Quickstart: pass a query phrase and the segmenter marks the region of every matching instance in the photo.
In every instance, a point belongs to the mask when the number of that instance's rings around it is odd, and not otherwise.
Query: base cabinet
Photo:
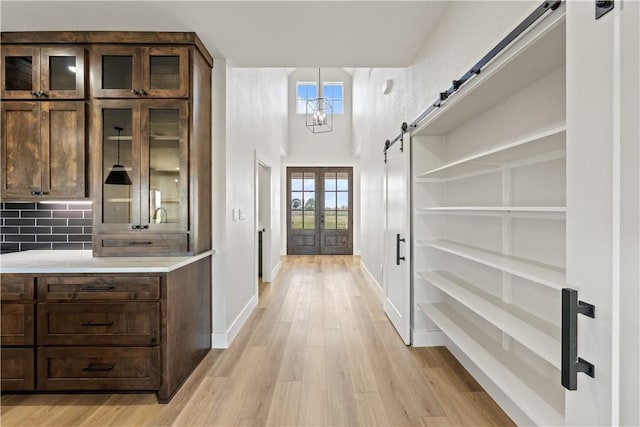
[[[156,391],[159,402],[167,402],[211,348],[211,260],[208,256],[167,273],[83,274],[4,275],[0,277],[2,284],[2,321],[0,325],[3,349],[0,354],[2,391]]]

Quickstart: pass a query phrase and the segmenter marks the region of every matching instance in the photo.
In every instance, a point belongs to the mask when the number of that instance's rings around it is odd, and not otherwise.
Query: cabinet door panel
[[[34,303],[3,303],[0,308],[0,344],[5,345],[23,346],[34,344]]]
[[[91,59],[91,87],[93,96],[106,98],[110,97],[117,98],[136,98],[140,97],[139,92],[142,88],[142,84],[140,78],[140,48],[129,46],[97,46],[93,48]]]
[[[42,183],[40,131],[40,109],[37,102],[3,102],[1,107],[2,115],[2,157],[3,161],[2,168],[2,199],[9,198],[25,200],[33,198],[31,191],[41,189]]]
[[[42,128],[43,182],[43,188],[48,197],[80,198],[86,195],[85,175],[85,105],[83,101],[76,102],[47,102],[42,104]]]
[[[46,276],[38,278],[38,300],[84,300],[141,300],[158,299],[160,295],[160,277],[130,276],[92,276]]]
[[[35,373],[34,352],[34,348],[2,348],[2,356],[0,360],[0,388],[4,391],[25,391],[34,390],[35,386]]]
[[[189,50],[185,47],[148,47],[142,49],[142,84],[147,96],[153,97],[176,98],[187,97],[189,93]]]
[[[40,91],[40,49],[26,46],[3,46],[1,54],[2,59],[1,76],[2,83],[1,90],[1,97],[4,99],[35,99],[34,92]]]
[[[0,300],[5,301],[28,300],[33,300],[34,294],[34,277],[22,275],[13,275],[3,274],[0,280]]]
[[[85,95],[85,51],[83,47],[58,47],[54,48],[41,48],[41,89],[47,98],[56,99],[82,99]]]

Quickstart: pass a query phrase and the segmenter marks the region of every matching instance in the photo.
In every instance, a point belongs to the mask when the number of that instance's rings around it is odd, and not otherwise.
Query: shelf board
[[[463,352],[483,371],[500,390],[504,393],[537,425],[564,425],[564,416],[555,408],[549,404],[535,388],[542,390],[548,387],[543,381],[549,381],[529,373],[525,382],[519,375],[514,373],[513,367],[528,369],[527,365],[522,362],[513,354],[503,349],[469,321],[462,319],[446,303],[417,303],[418,306],[455,344]]]
[[[532,324],[531,319],[525,319],[512,305],[503,302],[495,296],[476,288],[460,279],[446,272],[432,271],[417,272],[417,276],[427,281],[492,324],[548,362],[557,369],[561,369],[560,341]],[[547,324],[545,329],[557,329],[553,325]],[[547,323],[540,319],[535,322],[540,324]]]
[[[496,166],[507,165],[516,161],[540,155],[565,149],[565,140],[566,124],[559,125],[499,146],[488,149],[451,162],[417,175],[418,178],[447,178],[477,172],[483,173],[495,170]]]
[[[132,136],[130,135],[122,135],[120,136],[109,136],[108,135],[107,140],[112,141],[130,141],[132,140]]]
[[[502,212],[559,212],[566,213],[566,206],[448,206],[446,207],[439,207],[417,208],[420,211],[430,212],[451,211],[479,211]]]
[[[426,246],[448,253],[500,270],[514,275],[543,285],[560,291],[565,285],[565,273],[560,270],[544,264],[533,262],[523,260],[493,252],[444,240],[436,240],[426,242]]]
[[[526,35],[484,68],[481,73],[470,80],[441,105],[442,106],[422,123],[413,134],[417,136],[428,135],[443,135],[465,123],[505,99],[566,64],[566,48],[565,23],[563,15],[557,15],[545,21],[546,29],[531,35]]]

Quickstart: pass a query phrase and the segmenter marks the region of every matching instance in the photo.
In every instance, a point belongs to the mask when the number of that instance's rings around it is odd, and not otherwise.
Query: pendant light
[[[117,139],[118,144],[117,149],[117,162],[111,169],[105,181],[105,184],[118,185],[131,185],[132,183],[128,174],[124,166],[120,164],[120,144],[121,132],[123,128],[118,126],[114,126],[114,129],[118,132]]]
[[[313,133],[324,133],[332,131],[333,109],[332,102],[328,99],[323,97],[323,93],[320,72],[320,68],[318,68],[318,86],[319,96],[315,99],[307,101],[306,110],[306,127]]]

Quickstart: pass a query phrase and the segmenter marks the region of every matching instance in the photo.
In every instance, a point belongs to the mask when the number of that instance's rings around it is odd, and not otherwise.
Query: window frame
[[[327,85],[340,86],[341,90],[341,98],[340,100],[342,104],[342,111],[336,112],[335,107],[333,110],[333,114],[336,115],[336,114],[340,115],[344,114],[345,110],[344,81],[322,81],[322,96],[330,100],[333,106],[335,99],[333,98],[327,98],[325,95],[325,86]]]
[[[306,104],[311,99],[305,98],[299,98],[298,95],[299,91],[299,87],[303,85],[311,85],[315,87],[316,91],[316,98],[310,98],[312,99],[316,99],[319,93],[318,82],[310,81],[296,81],[296,99],[295,103],[296,107],[296,114],[306,114]],[[304,100],[305,108],[300,112],[298,108],[299,106],[299,102]]]

